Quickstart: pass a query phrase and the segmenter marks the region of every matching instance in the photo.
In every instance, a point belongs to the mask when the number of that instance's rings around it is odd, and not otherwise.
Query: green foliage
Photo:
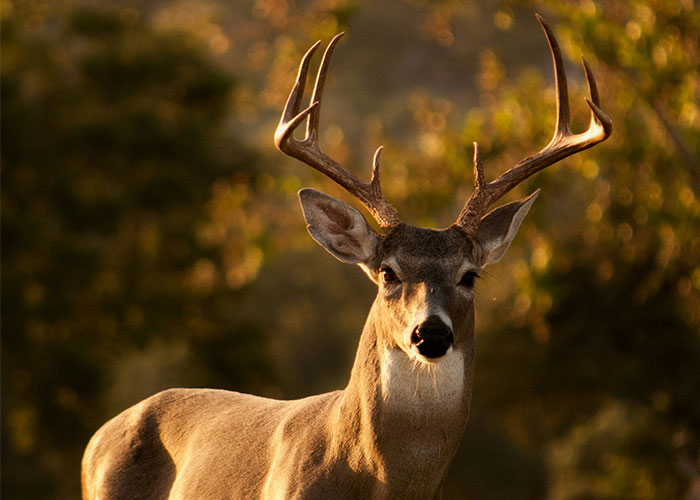
[[[550,493],[551,499],[587,498],[625,499],[682,498],[684,493],[679,476],[668,469],[676,458],[668,446],[669,435],[665,434],[663,422],[643,406],[629,405],[614,402],[600,408],[599,412],[584,423],[572,427],[567,435],[553,442],[548,456],[553,478]]]

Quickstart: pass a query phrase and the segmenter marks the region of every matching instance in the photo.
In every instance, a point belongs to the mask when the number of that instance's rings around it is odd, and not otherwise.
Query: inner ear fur
[[[314,239],[330,253],[343,262],[368,265],[372,262],[376,254],[379,237],[359,211],[343,202],[331,196],[311,188],[306,188],[299,191],[299,197],[309,233]]]

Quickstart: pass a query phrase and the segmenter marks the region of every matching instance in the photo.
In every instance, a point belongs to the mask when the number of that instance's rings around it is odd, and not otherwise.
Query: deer
[[[377,231],[359,211],[339,199],[308,187],[298,193],[308,231],[314,240],[340,261],[358,265],[379,288],[366,320],[346,388],[297,400],[277,400],[216,389],[171,389],[159,393],[127,409],[102,426],[90,440],[82,461],[82,493],[85,500],[233,499],[288,500],[342,499],[417,500],[440,498],[447,471],[462,438],[470,412],[474,372],[475,282],[484,267],[497,263],[505,253],[540,191],[489,211],[490,206],[525,179],[544,168],[609,138],[613,123],[602,109],[595,79],[584,58],[583,65],[589,88],[590,123],[586,132],[572,134],[566,77],[560,49],[549,25],[537,15],[549,43],[555,74],[557,118],[553,139],[537,153],[522,160],[493,181],[486,182],[477,142],[474,146],[475,187],[454,224],[441,230],[406,225],[381,192],[379,165],[380,148],[375,152],[370,182],[365,183],[319,148],[320,106],[331,55],[343,32],[329,42],[319,66],[309,107],[301,108],[311,58],[321,42],[312,45],[301,61],[298,73],[274,136],[276,148],[324,174],[360,201],[376,221]],[[295,130],[306,120],[305,138],[294,138]]]

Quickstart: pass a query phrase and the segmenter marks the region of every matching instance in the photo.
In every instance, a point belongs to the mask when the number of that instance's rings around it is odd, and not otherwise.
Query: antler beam
[[[275,134],[275,145],[280,151],[301,161],[324,174],[340,185],[364,204],[383,230],[398,226],[401,222],[397,212],[382,195],[379,172],[379,158],[382,147],[378,148],[374,156],[372,176],[369,183],[362,182],[350,171],[321,151],[318,140],[319,134],[320,106],[329,62],[335,46],[344,33],[340,33],[333,38],[326,49],[319,68],[309,107],[300,111],[310,60],[320,44],[320,40],[311,47],[301,61],[296,81],[290,94]],[[293,132],[308,117],[306,134],[303,140],[293,138]]]
[[[528,177],[548,166],[553,164],[566,157],[591,147],[607,139],[612,134],[612,120],[600,109],[600,100],[595,79],[586,61],[582,58],[591,98],[586,100],[591,110],[591,117],[588,129],[581,134],[572,134],[569,127],[570,116],[566,76],[560,48],[550,27],[540,16],[536,15],[545,32],[549,44],[554,66],[557,106],[557,121],[554,134],[549,144],[537,153],[522,160],[494,181],[485,182],[477,144],[474,143],[475,152],[474,157],[475,189],[459,215],[456,225],[460,226],[469,234],[475,234],[482,217],[493,203]]]

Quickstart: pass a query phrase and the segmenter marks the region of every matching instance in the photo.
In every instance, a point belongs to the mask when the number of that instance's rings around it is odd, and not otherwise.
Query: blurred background
[[[451,225],[472,188],[472,140],[480,144],[487,177],[493,178],[549,141],[555,118],[553,78],[547,42],[533,14],[538,11],[552,24],[567,59],[575,131],[586,129],[588,117],[581,54],[590,62],[615,129],[611,140],[532,177],[505,201],[544,189],[507,256],[480,279],[477,291],[477,359],[473,414],[444,493],[449,499],[660,500],[700,498],[700,80],[700,15],[693,0],[370,1],[352,0],[1,0],[2,46],[2,497],[8,499],[78,499],[79,464],[86,442],[103,422],[142,398],[168,387],[213,387],[291,399],[343,387],[375,288],[359,269],[337,262],[307,236],[296,196],[297,189],[310,185],[358,205],[330,181],[275,150],[271,138],[301,57],[312,43],[346,29],[332,63],[321,121],[323,149],[362,177],[369,178],[371,153],[382,143],[384,192],[408,223],[433,227]]]

